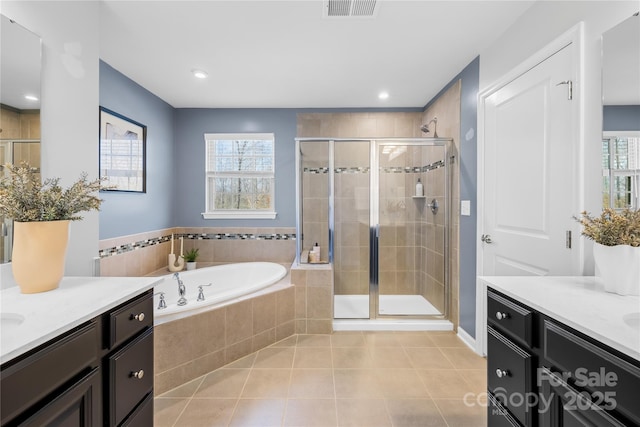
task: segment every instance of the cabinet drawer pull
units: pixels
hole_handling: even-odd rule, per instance
[[[508,377],[510,374],[508,370],[503,370],[498,368],[497,370],[496,368],[496,374],[498,378]]]
[[[142,379],[144,375],[144,370],[140,369],[139,371],[131,372],[131,377],[138,379]]]
[[[497,313],[496,311],[495,317],[499,320],[503,320],[509,318],[510,316],[508,313],[504,312],[502,312],[498,311]]]
[[[131,320],[137,320],[140,322],[144,321],[145,317],[144,311],[140,313],[135,315],[132,314]]]

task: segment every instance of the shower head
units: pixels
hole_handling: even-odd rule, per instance
[[[437,117],[435,117],[428,122],[429,123],[423,124],[420,128],[420,130],[425,133],[429,133],[430,132],[429,125],[432,123],[434,123],[434,131],[433,135],[434,137],[438,137],[437,134],[437,128],[436,130],[437,122]]]

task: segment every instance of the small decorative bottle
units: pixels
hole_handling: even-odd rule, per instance
[[[419,197],[424,196],[423,185],[420,178],[418,178],[416,185],[415,191],[415,195]]]

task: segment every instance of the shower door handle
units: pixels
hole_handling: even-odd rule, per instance
[[[488,244],[491,244],[492,242],[491,236],[487,234],[483,234],[481,237],[481,241]]]

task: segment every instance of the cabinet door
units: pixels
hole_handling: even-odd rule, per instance
[[[525,426],[534,426],[535,401],[533,391],[533,356],[518,346],[489,326],[487,330],[488,343],[487,366],[488,371],[487,384],[489,390],[500,404],[511,412],[517,420]]]
[[[43,427],[41,426],[82,427],[98,426],[102,423],[101,400],[101,386],[100,369],[96,368],[24,422],[18,425],[23,426]]]
[[[618,421],[593,402],[586,393],[580,393],[547,368],[542,368],[542,375],[541,380],[542,384],[541,401],[539,405],[540,419],[542,427],[623,427],[627,425]]]
[[[153,390],[153,330],[149,330],[108,358],[109,380],[109,426],[119,425],[144,398],[149,393]]]
[[[98,358],[98,326],[92,321],[80,327],[76,330],[56,338],[49,342],[40,350],[14,363],[9,361],[8,366],[3,365],[0,375],[0,414],[3,425],[33,408],[53,393],[60,389],[75,378],[90,372],[91,367],[96,366]]]
[[[547,365],[557,371],[572,375],[571,383],[577,388],[592,393],[594,400],[615,399],[615,413],[630,420],[635,425],[640,425],[640,409],[638,393],[640,389],[640,367],[618,357],[601,344],[597,345],[580,336],[569,328],[550,320],[543,320],[543,331],[545,344],[544,355]]]

